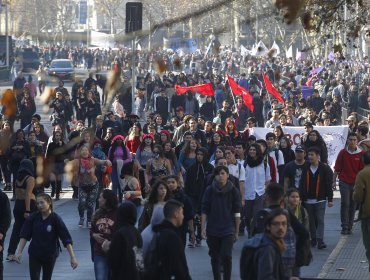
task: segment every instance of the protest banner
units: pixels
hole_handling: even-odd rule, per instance
[[[338,154],[340,150],[344,148],[346,143],[348,132],[348,126],[316,126],[313,128],[320,133],[324,140],[326,144],[328,152],[328,163],[333,169]],[[296,145],[301,144],[300,139],[304,132],[304,126],[296,127],[291,126],[287,126],[283,128],[284,135],[290,140],[290,142],[294,151]],[[257,127],[251,129],[251,135],[255,135],[257,139],[265,139],[266,134],[273,131],[273,128],[263,128]]]

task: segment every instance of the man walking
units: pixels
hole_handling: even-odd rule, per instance
[[[319,161],[320,150],[315,147],[311,147],[308,151],[308,156],[309,164],[303,171],[300,184],[300,191],[302,200],[309,214],[309,225],[311,237],[311,243],[312,247],[317,245],[318,249],[323,249],[327,247],[323,240],[324,236],[324,220],[326,205],[326,201],[328,201],[328,207],[333,207],[333,192],[332,187],[333,177],[333,173],[331,169],[328,165],[324,164]]]
[[[359,218],[361,221],[361,225],[363,241],[368,261],[370,261],[370,150],[363,154],[363,161],[365,166],[357,175],[354,187],[353,198],[356,203],[360,204],[360,211]]]
[[[265,229],[264,233],[247,240],[242,251],[241,262],[241,279],[254,279],[258,280],[269,279],[283,280],[287,278],[284,272],[284,268],[282,260],[282,255],[285,249],[284,238],[288,231],[289,220],[288,216],[288,212],[280,208],[276,208],[270,212],[265,221]],[[248,250],[254,250],[253,257],[248,258]],[[290,280],[295,280],[300,278],[294,277],[290,277]],[[248,264],[244,262],[248,260]]]
[[[336,161],[334,168],[333,190],[336,188],[336,180],[339,176],[339,186],[341,197],[341,208],[340,212],[341,220],[341,228],[342,226],[341,234],[345,235],[347,234],[351,234],[354,220],[354,216],[356,207],[353,198],[353,188],[355,181],[357,175],[359,171],[363,169],[363,163],[361,159],[363,153],[361,149],[357,146],[358,141],[356,133],[350,132],[347,141],[347,147],[341,150],[338,155]]]
[[[179,201],[171,199],[172,200],[167,201],[163,209],[165,220],[160,224],[153,227],[153,231],[159,234],[157,243],[158,245],[157,250],[161,262],[159,279],[191,280],[181,237],[179,230],[183,223],[184,216],[183,209],[184,205]],[[158,280],[154,276],[153,280]]]
[[[295,188],[299,189],[299,186],[302,175],[302,171],[307,164],[305,158],[306,154],[305,151],[305,147],[302,145],[297,145],[295,149],[295,160],[290,162],[286,164],[284,172],[284,189],[285,193],[289,188]]]
[[[223,280],[231,280],[232,262],[232,249],[234,243],[238,238],[240,220],[241,200],[239,192],[228,179],[229,177],[229,169],[225,166],[217,166],[214,170],[215,178],[205,191],[202,202],[201,216],[202,238],[207,240],[213,275],[215,280],[221,280],[221,273],[220,268],[221,262],[224,270]]]

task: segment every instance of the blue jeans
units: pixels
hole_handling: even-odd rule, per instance
[[[309,226],[311,237],[312,240],[317,239],[323,240],[324,236],[324,219],[326,207],[326,201],[316,203],[312,204],[305,203],[304,205],[308,213],[309,217]]]
[[[98,280],[108,280],[109,270],[107,260],[105,256],[94,256],[94,265],[95,279]]]
[[[351,230],[353,226],[354,218],[356,207],[356,205],[353,199],[353,186],[346,183],[342,181],[339,181],[339,185],[341,197],[341,207],[340,211],[341,219],[341,225],[343,229],[346,229]]]

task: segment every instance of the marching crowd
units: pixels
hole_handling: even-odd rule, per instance
[[[70,254],[73,270],[78,266],[71,236],[61,217],[53,211],[53,201],[61,198],[63,174],[67,177],[74,192],[72,197],[78,201],[78,226],[90,228],[91,251],[96,279],[191,279],[184,249],[208,245],[214,279],[231,279],[233,243],[241,236],[249,237],[242,250],[240,274],[243,279],[299,279],[300,267],[309,265],[312,259],[311,248],[325,249],[324,232],[325,208],[333,206],[333,195],[338,179],[341,198],[341,235],[352,234],[356,204],[360,204],[360,216],[368,258],[370,257],[369,210],[369,120],[360,120],[357,114],[358,108],[369,110],[370,67],[367,60],[352,62],[339,60],[314,62],[283,59],[267,60],[248,57],[242,59],[246,68],[236,67],[234,54],[226,53],[222,56],[209,56],[203,64],[197,54],[181,58],[190,73],[176,72],[177,60],[166,53],[160,60],[175,62],[165,66],[165,73],[138,75],[134,98],[126,76],[107,113],[102,114],[102,108],[107,101],[106,82],[102,76],[90,74],[86,81],[76,80],[70,93],[61,80],[47,103],[51,109],[52,132],[42,125],[34,100],[39,93],[30,75],[27,81],[20,72],[11,90],[4,93],[0,135],[0,160],[4,191],[13,191],[14,209],[14,222],[7,251],[7,260],[20,262],[26,242],[30,240],[29,257],[31,279],[39,279],[42,268],[44,279],[51,279],[54,265],[60,249],[59,238]],[[348,104],[348,134],[346,147],[338,154],[333,171],[328,164],[328,151],[325,141],[316,128],[322,126],[341,125],[342,104]],[[5,194],[0,191],[0,245],[2,261],[4,239],[11,220],[10,206]],[[244,103],[243,96],[234,96],[224,74],[233,74],[239,84],[253,96],[253,110]],[[174,86],[192,86],[211,82],[215,96],[204,96],[198,93],[178,94]],[[283,134],[286,126],[304,126],[305,132],[293,150],[291,141]],[[263,72],[279,91],[285,103],[272,98],[263,85]],[[252,134],[253,127],[265,127],[273,129],[262,140]],[[115,56],[116,64],[125,69],[124,57]],[[14,132],[15,123],[19,119],[21,128]],[[43,191],[51,187],[50,196]]]

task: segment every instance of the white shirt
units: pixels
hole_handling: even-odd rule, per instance
[[[273,158],[276,169],[276,181],[279,182],[279,179],[278,166],[284,165],[284,157],[282,151],[278,150],[278,163],[275,155],[275,151],[271,151],[269,154],[269,156]]]
[[[256,192],[259,196],[262,196],[265,192],[265,183],[271,180],[270,169],[269,165],[267,163],[266,167],[266,171],[265,169],[265,165],[263,160],[261,164],[257,166],[252,168],[247,165],[245,169],[245,199],[248,200],[254,200],[256,196]]]
[[[241,182],[245,180],[245,169],[243,165],[238,163],[234,164],[230,164],[228,165],[229,173],[230,174],[239,179],[239,182]]]

